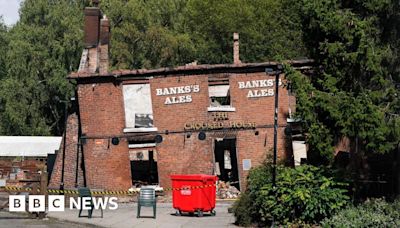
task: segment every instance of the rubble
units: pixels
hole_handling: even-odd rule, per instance
[[[233,186],[228,182],[218,181],[217,186],[217,197],[220,199],[235,199],[239,197],[240,193],[240,191],[234,186]]]

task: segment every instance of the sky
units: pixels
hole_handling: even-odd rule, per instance
[[[14,24],[18,21],[19,17],[18,11],[20,4],[22,0],[0,0],[0,14],[3,18],[3,22],[4,21],[6,25],[10,26]]]

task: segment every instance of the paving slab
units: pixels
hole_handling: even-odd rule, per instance
[[[181,227],[238,227],[234,225],[234,214],[228,213],[228,209],[233,204],[230,202],[218,202],[215,209],[216,213],[216,216],[212,216],[208,213],[204,213],[204,217],[199,217],[187,215],[178,216],[176,215],[171,203],[157,203],[157,219],[149,218],[136,218],[137,212],[137,203],[129,203],[119,204],[119,208],[116,210],[105,210],[103,218],[101,218],[101,214],[99,210],[95,210],[93,214],[93,218],[90,219],[86,217],[78,217],[78,210],[71,210],[67,207],[64,212],[49,212],[48,217],[57,219],[59,220],[73,222],[83,224],[89,224],[102,227],[121,228],[152,227],[174,228]],[[141,216],[152,216],[152,207],[142,207],[141,212]]]

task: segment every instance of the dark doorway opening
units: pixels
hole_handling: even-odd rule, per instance
[[[222,140],[215,140],[214,154],[215,158],[215,166],[217,177],[218,175],[219,180],[226,182],[231,182],[233,187],[234,185],[240,191],[240,187],[238,182],[239,180],[236,151],[236,139],[224,139]]]
[[[49,181],[53,170],[57,155],[58,151],[57,149],[55,154],[48,154],[47,159],[47,167],[48,179]]]
[[[158,173],[157,162],[154,157],[155,153],[155,151],[151,150],[144,150],[142,151],[135,151],[131,157],[131,169],[132,183],[134,186],[138,186],[152,184],[158,184]]]

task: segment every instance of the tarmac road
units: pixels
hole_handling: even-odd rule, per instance
[[[0,211],[0,228],[84,228],[88,227],[91,228],[95,228],[98,226],[86,224],[80,224],[63,221],[56,220],[51,218],[42,220],[29,218],[26,213],[11,213],[4,211]]]

